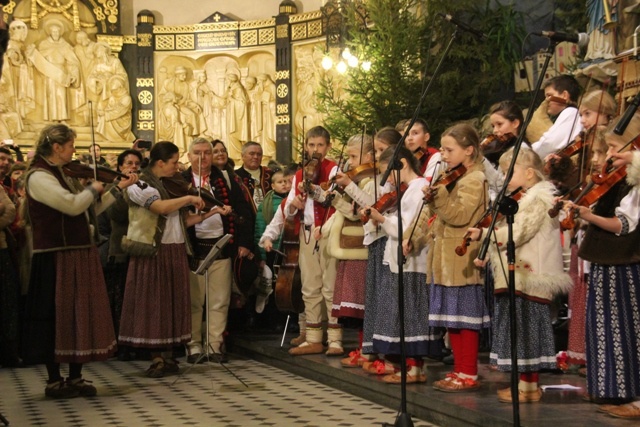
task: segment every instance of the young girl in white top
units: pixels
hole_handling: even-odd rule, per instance
[[[508,184],[507,190],[512,193],[518,190],[519,208],[514,220],[513,231],[516,255],[515,274],[518,354],[518,369],[520,373],[519,402],[538,402],[542,395],[538,382],[538,372],[543,369],[556,369],[556,362],[554,340],[549,305],[554,296],[567,291],[571,286],[571,278],[563,270],[561,238],[558,218],[551,218],[548,212],[554,204],[555,186],[544,179],[542,161],[532,149],[523,146],[517,158],[512,179]],[[493,321],[493,339],[490,357],[492,365],[505,372],[512,371],[507,263],[507,241],[508,231],[506,221],[502,218],[497,224],[488,253],[495,283],[495,309]],[[507,170],[513,158],[513,148],[500,157],[500,167],[503,172]],[[510,387],[498,391],[499,401],[512,402]],[[483,230],[479,228],[469,228],[470,238],[475,241],[481,238]],[[483,267],[487,261],[475,260],[476,265]]]
[[[385,354],[388,360],[397,362],[400,351],[399,335],[398,264],[404,261],[398,259],[397,249],[402,237],[398,235],[398,221],[402,221],[403,227],[408,227],[416,218],[423,202],[422,188],[427,185],[427,181],[421,174],[417,160],[409,150],[403,147],[399,150],[399,160],[402,165],[399,182],[394,171],[388,179],[398,192],[407,187],[401,197],[401,217],[396,213],[382,213],[371,207],[363,208],[363,213],[370,212],[371,219],[381,227],[388,237],[384,252],[384,267],[378,280],[381,284],[378,310],[384,308],[386,316],[376,316],[373,337],[373,351]],[[426,376],[423,371],[422,356],[426,356],[433,336],[428,325],[429,297],[429,290],[426,284],[426,247],[422,250],[406,257],[403,274],[405,318],[405,346],[407,358],[407,383],[426,382]],[[387,149],[380,158],[380,170],[385,171],[393,155],[393,149]],[[383,376],[383,381],[396,384],[401,381],[400,372]]]

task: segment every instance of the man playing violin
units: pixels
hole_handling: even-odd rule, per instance
[[[330,316],[332,308],[333,290],[336,276],[337,260],[328,256],[326,252],[326,241],[319,241],[319,250],[315,250],[317,237],[313,235],[313,229],[320,226],[334,211],[333,207],[327,211],[316,199],[320,199],[322,191],[318,186],[313,186],[314,191],[307,193],[303,184],[305,170],[300,170],[295,175],[291,190],[285,203],[285,212],[288,217],[293,217],[299,214],[299,232],[300,240],[299,263],[301,275],[303,300],[305,304],[306,331],[301,331],[300,336],[292,340],[292,344],[298,346],[289,350],[291,355],[316,354],[323,352],[322,337],[322,303],[329,314],[328,323],[328,334],[329,348],[336,347],[342,348],[341,335],[342,331],[337,319]],[[316,185],[322,182],[328,182],[337,171],[337,164],[325,158],[331,147],[330,134],[326,129],[318,125],[306,133],[305,148],[307,155],[317,161],[316,176]]]
[[[428,147],[428,142],[430,139],[430,135],[426,121],[424,119],[418,118],[410,130],[405,140],[405,145],[414,155],[419,161],[422,175],[430,182],[436,172],[437,166],[441,161],[441,156],[439,150],[432,147]],[[406,122],[408,126],[410,121]],[[405,126],[404,132],[407,131]]]
[[[531,144],[532,148],[540,157],[546,161],[546,157],[555,152],[563,148],[579,134],[583,127],[578,120],[578,110],[575,106],[580,95],[581,90],[577,81],[574,77],[567,75],[560,75],[547,80],[543,85],[546,100],[548,101],[547,113],[552,119],[555,117],[554,123],[542,136],[538,141]]]
[[[190,240],[193,245],[194,252],[193,263],[197,263],[204,258],[219,239],[226,234],[233,234],[233,238],[218,259],[213,262],[208,271],[209,280],[208,282],[209,304],[207,316],[210,349],[218,358],[214,361],[226,362],[227,358],[223,346],[223,334],[226,328],[233,276],[232,271],[232,259],[236,252],[242,257],[250,255],[250,250],[253,246],[253,226],[235,226],[226,218],[234,210],[239,218],[251,218],[252,209],[244,198],[241,188],[231,179],[229,190],[224,200],[223,213],[214,215],[188,230]],[[188,155],[191,166],[182,176],[195,187],[204,192],[208,191],[217,197],[216,187],[221,180],[226,181],[221,169],[212,166],[214,151],[212,144],[206,138],[196,138],[190,145]],[[188,354],[187,359],[188,363],[194,363],[199,359],[203,349],[202,317],[205,301],[205,283],[204,276],[190,273],[192,329],[192,337],[187,346]],[[215,148],[217,152],[226,148],[221,144],[217,144]],[[194,264],[190,268],[194,270]]]

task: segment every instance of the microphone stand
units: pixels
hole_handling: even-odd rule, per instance
[[[520,427],[518,380],[519,376],[518,372],[516,307],[515,282],[515,244],[513,240],[513,227],[514,217],[518,209],[518,203],[513,199],[506,196],[507,187],[513,175],[514,168],[524,137],[527,128],[533,116],[534,106],[542,85],[543,80],[551,58],[557,45],[557,41],[551,40],[545,52],[545,61],[540,71],[529,107],[528,112],[514,146],[512,159],[505,176],[504,184],[490,208],[490,212],[500,212],[505,216],[508,228],[507,256],[508,264],[508,283],[511,355],[511,388],[513,423],[515,427]],[[492,231],[489,231],[483,241],[477,259],[484,260],[490,243]],[[488,230],[494,230],[497,215],[492,215],[492,220]]]
[[[383,423],[383,426],[408,427],[413,427],[413,423],[411,417],[407,412],[407,392],[406,388],[407,370],[406,363],[405,330],[404,289],[403,271],[404,257],[402,247],[403,228],[401,214],[401,206],[402,194],[399,190],[396,205],[398,220],[398,245],[397,249],[398,271],[398,277],[397,281],[398,291],[398,302],[400,346],[401,390],[401,408],[394,424]],[[388,166],[387,170],[383,175],[380,182],[380,186],[384,186],[390,174],[396,170],[396,182],[399,186],[400,180],[400,171],[402,168],[402,164],[398,159],[400,147],[404,146],[404,142],[410,130],[415,123],[420,114],[422,105],[444,62],[457,36],[458,31],[458,27],[456,27],[428,84],[422,94],[418,105],[410,122],[407,126],[404,134],[397,145]]]

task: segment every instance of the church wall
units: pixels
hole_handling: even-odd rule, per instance
[[[121,0],[122,29],[124,34],[135,34],[136,15],[142,10],[146,9],[152,11],[156,18],[156,24],[163,25],[185,25],[199,22],[216,11],[240,20],[258,20],[267,19],[277,15],[278,6],[282,0],[235,0],[218,1],[184,0],[177,2],[173,0],[140,0],[126,1]],[[296,4],[298,8],[298,14],[317,10],[326,2],[322,0],[297,0]]]

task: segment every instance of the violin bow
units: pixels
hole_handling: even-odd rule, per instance
[[[202,163],[203,153],[201,152],[200,151],[198,159],[199,163],[199,172],[200,184],[198,188],[198,197],[202,198],[201,197],[202,193],[201,194],[203,182]]]
[[[374,190],[374,205],[377,200],[378,198],[378,193],[377,174],[376,159],[375,138],[374,140],[372,154],[374,172],[373,176]],[[378,233],[379,229],[379,225],[377,225],[376,228],[376,236]]]
[[[414,234],[417,227],[418,221],[419,218],[423,210],[425,205],[427,204],[426,201],[423,201],[416,217],[413,225],[412,230],[409,236],[409,242],[410,242]],[[438,161],[435,166],[436,170],[442,166],[442,161]],[[431,182],[430,180],[427,187],[430,188],[435,180],[434,180],[432,176]],[[404,261],[406,262],[406,257],[404,257]],[[439,175],[443,171],[440,171]],[[433,176],[436,176],[435,173]]]
[[[96,149],[95,134],[94,130],[93,111],[93,104],[91,100],[87,102],[88,104],[90,119],[91,138],[92,154],[94,169],[94,182],[97,182],[97,163],[96,152],[95,147]]]

